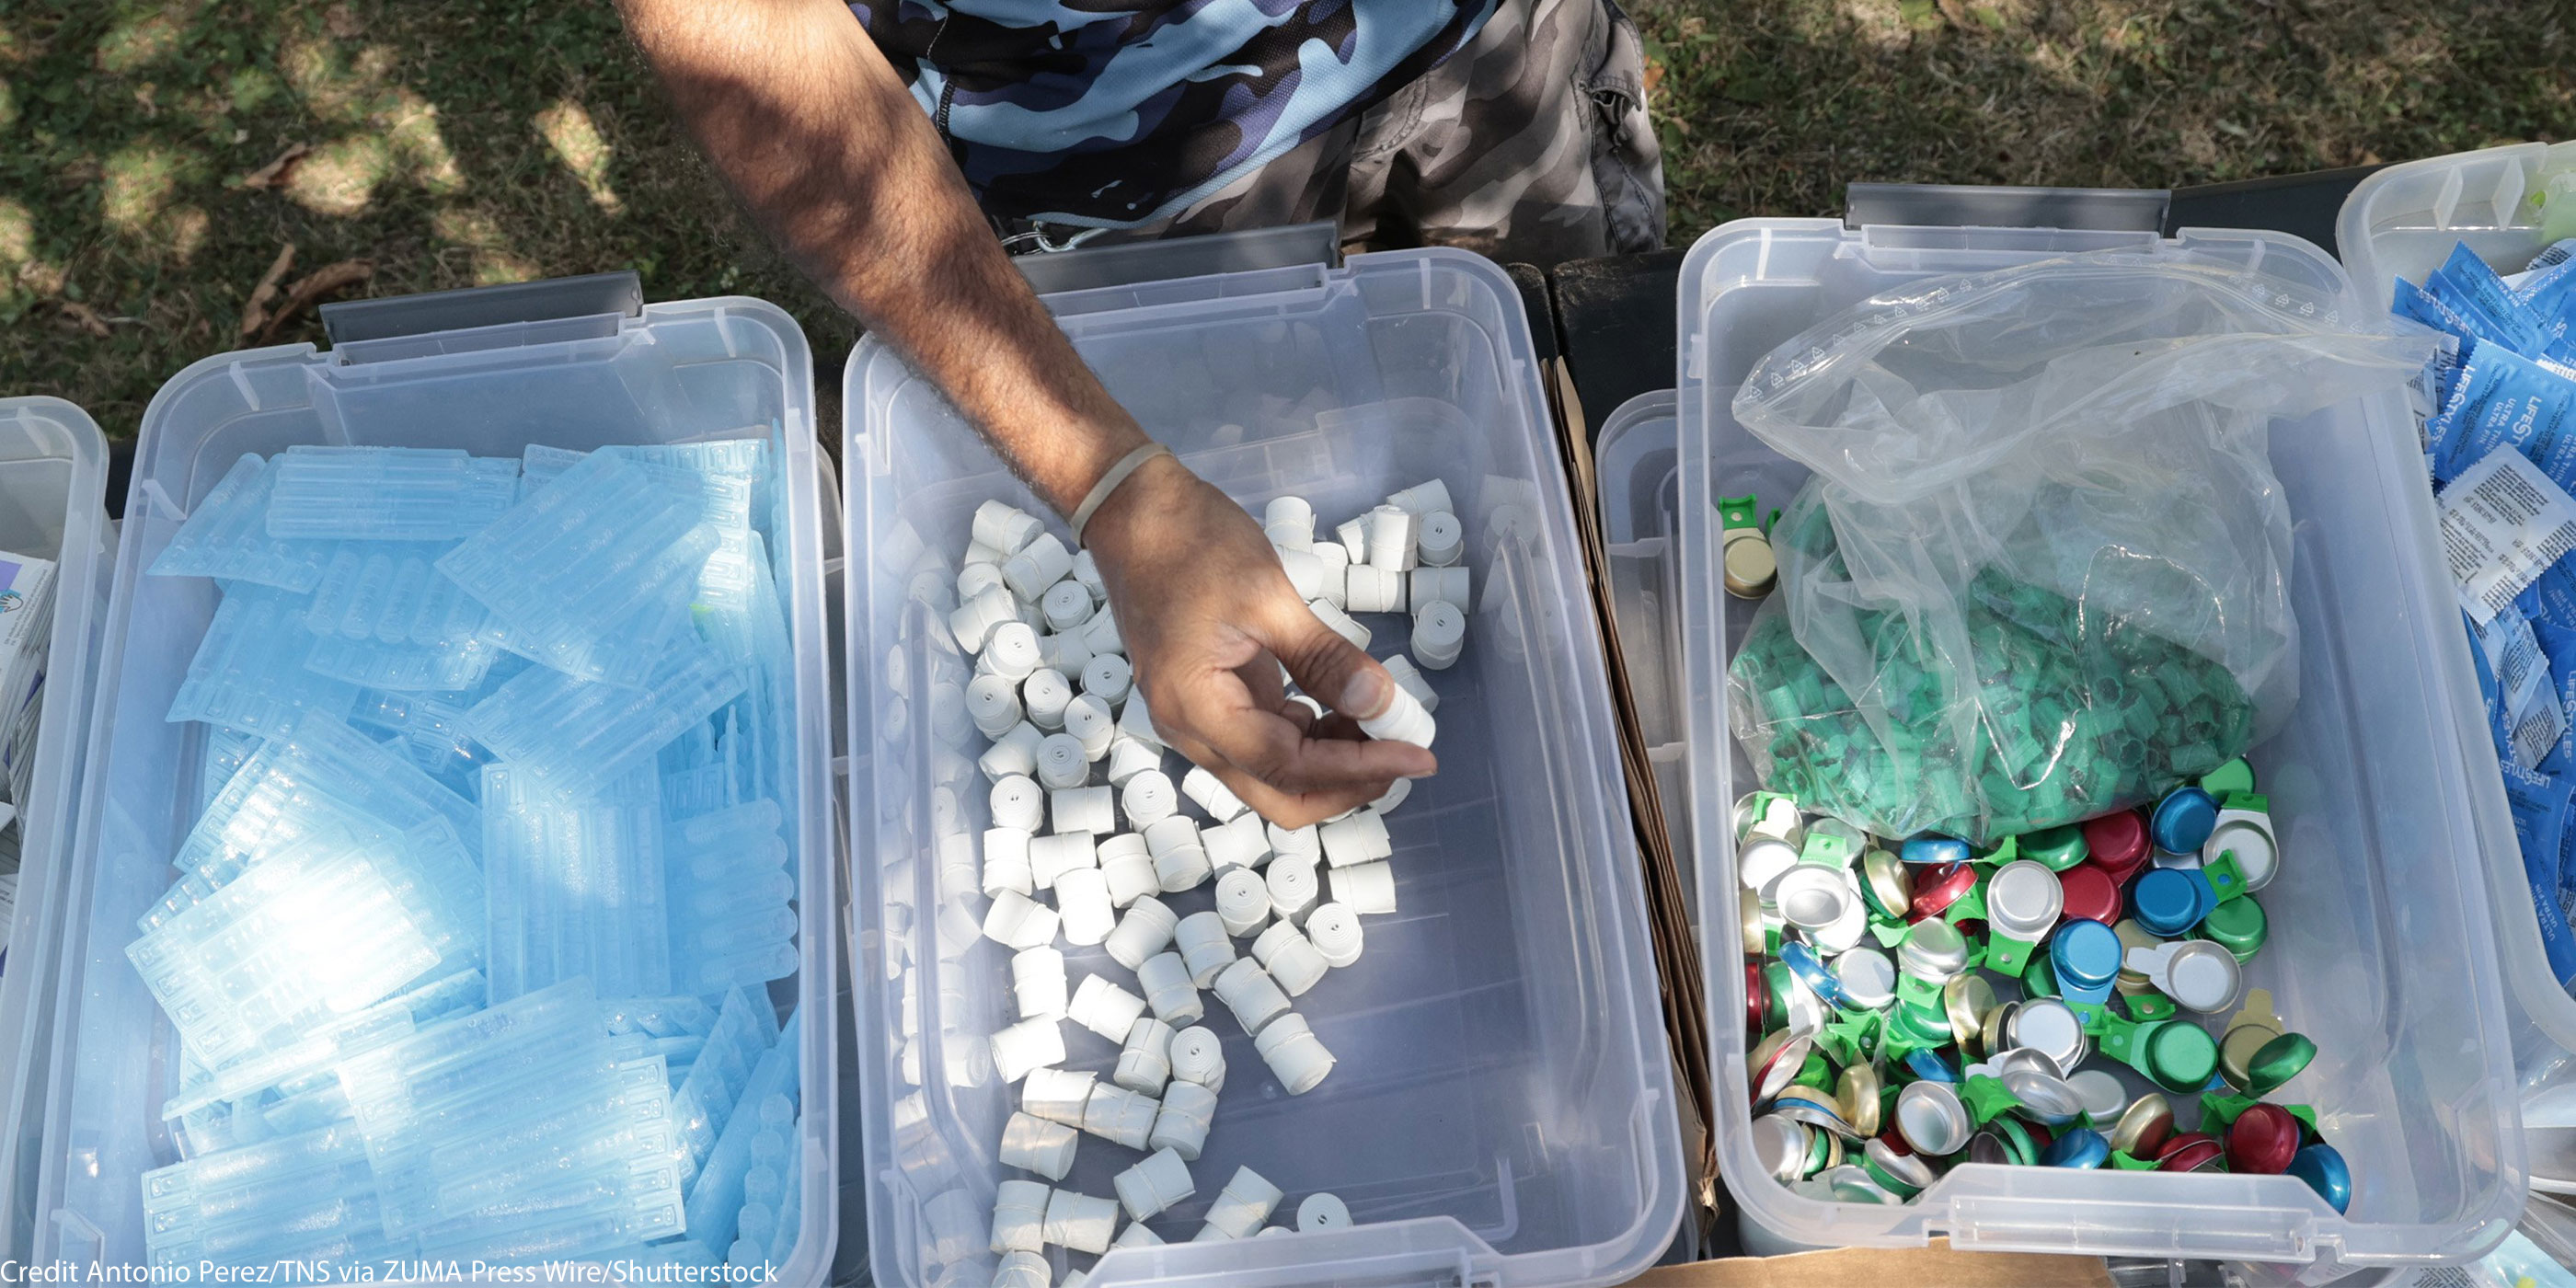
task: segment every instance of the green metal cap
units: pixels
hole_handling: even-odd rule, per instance
[[[2203,935],[2227,948],[2242,963],[2250,960],[2263,945],[2268,935],[2268,919],[2259,902],[2249,897],[2221,902],[2205,919],[2201,929]]]
[[[2217,1043],[2206,1030],[2193,1023],[2168,1021],[2161,1024],[2145,1044],[2143,1071],[2166,1088],[2178,1091],[2195,1091],[2205,1085],[2217,1068],[2219,1055]]]
[[[2284,1033],[2261,1048],[2249,1064],[2250,1083],[2247,1089],[2252,1095],[2267,1095],[2301,1073],[2315,1058],[2318,1050],[2310,1039],[2298,1033]]]
[[[2089,848],[2079,825],[2065,824],[2024,834],[2018,839],[2021,857],[2038,861],[2053,871],[2063,871],[2080,863],[2088,856]]]

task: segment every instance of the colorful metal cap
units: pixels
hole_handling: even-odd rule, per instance
[[[1970,1118],[1951,1083],[1937,1081],[1919,1081],[1907,1085],[1898,1095],[1895,1112],[1898,1130],[1917,1154],[1936,1157],[1955,1153],[1965,1146],[1973,1130]]]
[[[2241,1023],[2226,1031],[2220,1042],[2220,1072],[2223,1079],[2232,1087],[2242,1091],[2249,1089],[2253,1081],[2251,1070],[2254,1059],[2261,1050],[2280,1034],[2280,1030],[2263,1023]]]
[[[1859,1061],[1843,1069],[1837,1081],[1836,1098],[1843,1117],[1853,1131],[1863,1136],[1876,1136],[1882,1125],[1883,1083],[1874,1064]]]
[[[2107,924],[2121,919],[2122,901],[2118,881],[2098,863],[2089,860],[2058,874],[2064,918],[2100,921]]]
[[[2228,1127],[2224,1143],[2230,1171],[2265,1175],[2285,1173],[2298,1150],[2302,1132],[2301,1123],[2283,1107],[2266,1102],[2250,1106]]]
[[[1838,1009],[1851,1005],[1837,978],[1811,948],[1803,943],[1784,943],[1780,951],[1781,959],[1801,982],[1827,1004]]]
[[[1997,869],[1987,883],[1985,898],[1990,934],[1986,967],[2004,974],[2018,975],[2031,948],[2046,939],[2063,914],[2064,894],[2056,872],[2039,862],[2027,859],[2010,862]]]
[[[1767,1102],[1791,1085],[1812,1048],[1812,1037],[1783,1029],[1767,1036],[1748,1053],[1748,1067],[1756,1103]]]
[[[1909,914],[1916,919],[1936,918],[1969,893],[1977,884],[1979,874],[1971,864],[1962,863],[1948,867],[1926,870],[1914,883],[1914,895]]]
[[[2206,1085],[2217,1066],[2217,1042],[2196,1023],[2174,1020],[2151,1021],[2136,1030],[2131,1063],[2164,1089],[2180,1092],[2194,1092]]]
[[[1960,1047],[1964,1058],[1975,1059],[1982,1053],[1982,1030],[1985,1019],[1999,1005],[1994,989],[1983,976],[1975,972],[1964,972],[1945,983],[1943,991],[1944,1006],[1952,1037]]]
[[[2249,1063],[2248,1094],[2266,1095],[2293,1079],[2313,1061],[2318,1051],[2312,1041],[2303,1035],[2286,1031],[2260,1048]]]
[[[2158,848],[2179,853],[2197,853],[2209,837],[2217,819],[2218,803],[2209,793],[2197,787],[2186,787],[2175,790],[2157,804],[2150,825],[2151,838]]]
[[[2223,902],[2209,913],[2201,924],[2200,933],[2225,947],[2242,963],[2247,962],[2260,950],[2268,935],[2268,918],[2259,901],[2251,899],[2237,899]]]
[[[2059,999],[2026,999],[2010,1019],[2004,1038],[2011,1047],[2031,1049],[2048,1058],[2062,1075],[2080,1065],[2091,1047],[2081,1018],[2071,1006]]]
[[[1960,1072],[1952,1058],[1936,1048],[1925,1048],[1909,1052],[1905,1058],[1906,1067],[1918,1079],[1948,1083],[1960,1082]]]
[[[2041,1154],[2040,1163],[2044,1166],[2084,1169],[2100,1168],[2108,1159],[2110,1145],[2100,1133],[2086,1128],[2075,1128],[2061,1135]]]
[[[2073,920],[2063,924],[2051,942],[2049,957],[2059,989],[2066,1000],[2093,1003],[2106,1002],[2124,963],[2118,934],[2099,920]]]
[[[2176,1137],[2169,1141],[2157,1160],[2159,1170],[2175,1172],[2190,1172],[2211,1169],[2223,1159],[2223,1147],[2217,1139],[2206,1134],[2195,1132]]]
[[[2294,1155],[2286,1171],[2302,1180],[2338,1213],[2346,1212],[2351,1196],[2351,1182],[2348,1167],[2339,1152],[2329,1145],[2319,1143],[2307,1146]]]
[[[2110,1135],[2114,1149],[2138,1158],[2154,1158],[2161,1150],[2173,1131],[2174,1116],[2170,1103],[2162,1093],[2150,1092],[2138,1098],[2121,1114]]]
[[[2209,910],[2202,905],[2201,887],[2187,872],[2171,869],[2157,868],[2141,874],[2132,885],[2130,902],[2134,919],[2150,933],[2169,938],[2184,934]]]
[[[2040,863],[2052,871],[2062,871],[2084,861],[2089,852],[2088,840],[2081,826],[2074,824],[2063,824],[2024,834],[2019,839],[2019,851],[2026,858]]]
[[[2091,861],[2101,864],[2114,873],[2124,872],[2145,861],[2150,845],[2146,819],[2135,810],[2122,810],[2085,821],[2080,825]]]
[[[1882,1187],[1901,1196],[1911,1196],[1932,1184],[1937,1178],[1922,1160],[1912,1155],[1898,1153],[1883,1139],[1873,1139],[1865,1144],[1862,1154],[1862,1165]]]
[[[1748,1033],[1757,1034],[1766,1033],[1770,1028],[1769,991],[1763,962],[1750,962],[1745,966],[1746,1024]]]
[[[1732,821],[1739,844],[1757,833],[1776,837],[1796,846],[1803,842],[1803,826],[1794,800],[1783,794],[1767,791],[1754,791],[1741,796],[1733,806]]]
[[[1767,927],[1758,891],[1747,886],[1739,891],[1739,928],[1743,950],[1747,955],[1758,956],[1765,952],[1767,937]]]
[[[1908,865],[1937,866],[1964,864],[1970,860],[1973,851],[1966,841],[1944,836],[1922,836],[1905,841],[1901,848],[1901,860]]]
[[[1882,1010],[1894,1002],[1897,980],[1895,964],[1884,953],[1872,948],[1854,948],[1836,957],[1833,964],[1837,982],[1846,1005],[1864,1010]]]
[[[1913,887],[1910,870],[1893,852],[1874,848],[1864,854],[1861,865],[1863,895],[1873,913],[1885,918],[1902,918],[1910,912],[1913,896]]]

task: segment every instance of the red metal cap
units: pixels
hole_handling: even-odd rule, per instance
[[[2081,827],[2091,859],[2115,874],[2131,869],[2149,856],[2150,838],[2146,820],[2134,808],[2104,815],[2082,822]]]
[[[2063,916],[2067,919],[2086,919],[2111,924],[2119,919],[2123,905],[2118,881],[2100,865],[2090,860],[2057,874],[2064,896]]]
[[[1766,1013],[1769,992],[1762,962],[1757,961],[1746,964],[1746,978],[1747,1032],[1754,1036],[1747,1041],[1754,1041],[1767,1032]]]
[[[2233,1123],[2226,1134],[2225,1149],[2231,1171],[2259,1174],[2280,1174],[2286,1171],[2300,1144],[2302,1129],[2298,1119],[2281,1106],[2266,1102],[2250,1106]]]
[[[1933,869],[1916,879],[1914,897],[1909,913],[1909,921],[1938,916],[1974,888],[1979,875],[1971,863],[1958,863]]]
[[[2159,1170],[2174,1172],[2190,1172],[2200,1170],[2218,1160],[2224,1151],[2219,1141],[2205,1133],[2194,1132],[2176,1136],[2168,1143],[2157,1159]]]

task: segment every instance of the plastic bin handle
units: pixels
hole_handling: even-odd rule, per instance
[[[640,316],[643,304],[639,277],[631,269],[576,276],[326,304],[319,311],[329,341],[337,345],[517,323],[534,323],[602,315]]]
[[[2162,234],[2171,197],[2170,190],[2057,188],[2053,187],[1853,183],[1847,186],[1845,225],[1853,230],[1868,226],[2036,228]]]
[[[1020,255],[1013,261],[1039,295],[1312,264],[1334,269],[1341,264],[1338,226],[1332,220],[1210,234],[1164,240]]]

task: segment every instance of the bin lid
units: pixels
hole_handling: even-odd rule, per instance
[[[0,1223],[0,1246],[23,1249],[31,1242],[34,1200],[32,1157],[41,1145],[48,1103],[46,1071],[67,899],[66,861],[83,820],[73,817],[93,716],[98,640],[116,536],[105,507],[109,452],[105,436],[85,409],[57,397],[0,397],[0,472],[20,463],[61,464],[60,478],[41,470],[32,485],[61,497],[61,513],[36,519],[57,563],[55,616],[48,645],[46,692],[28,801],[19,802],[20,868],[5,955],[0,955]],[[30,496],[0,482],[0,531]]]

